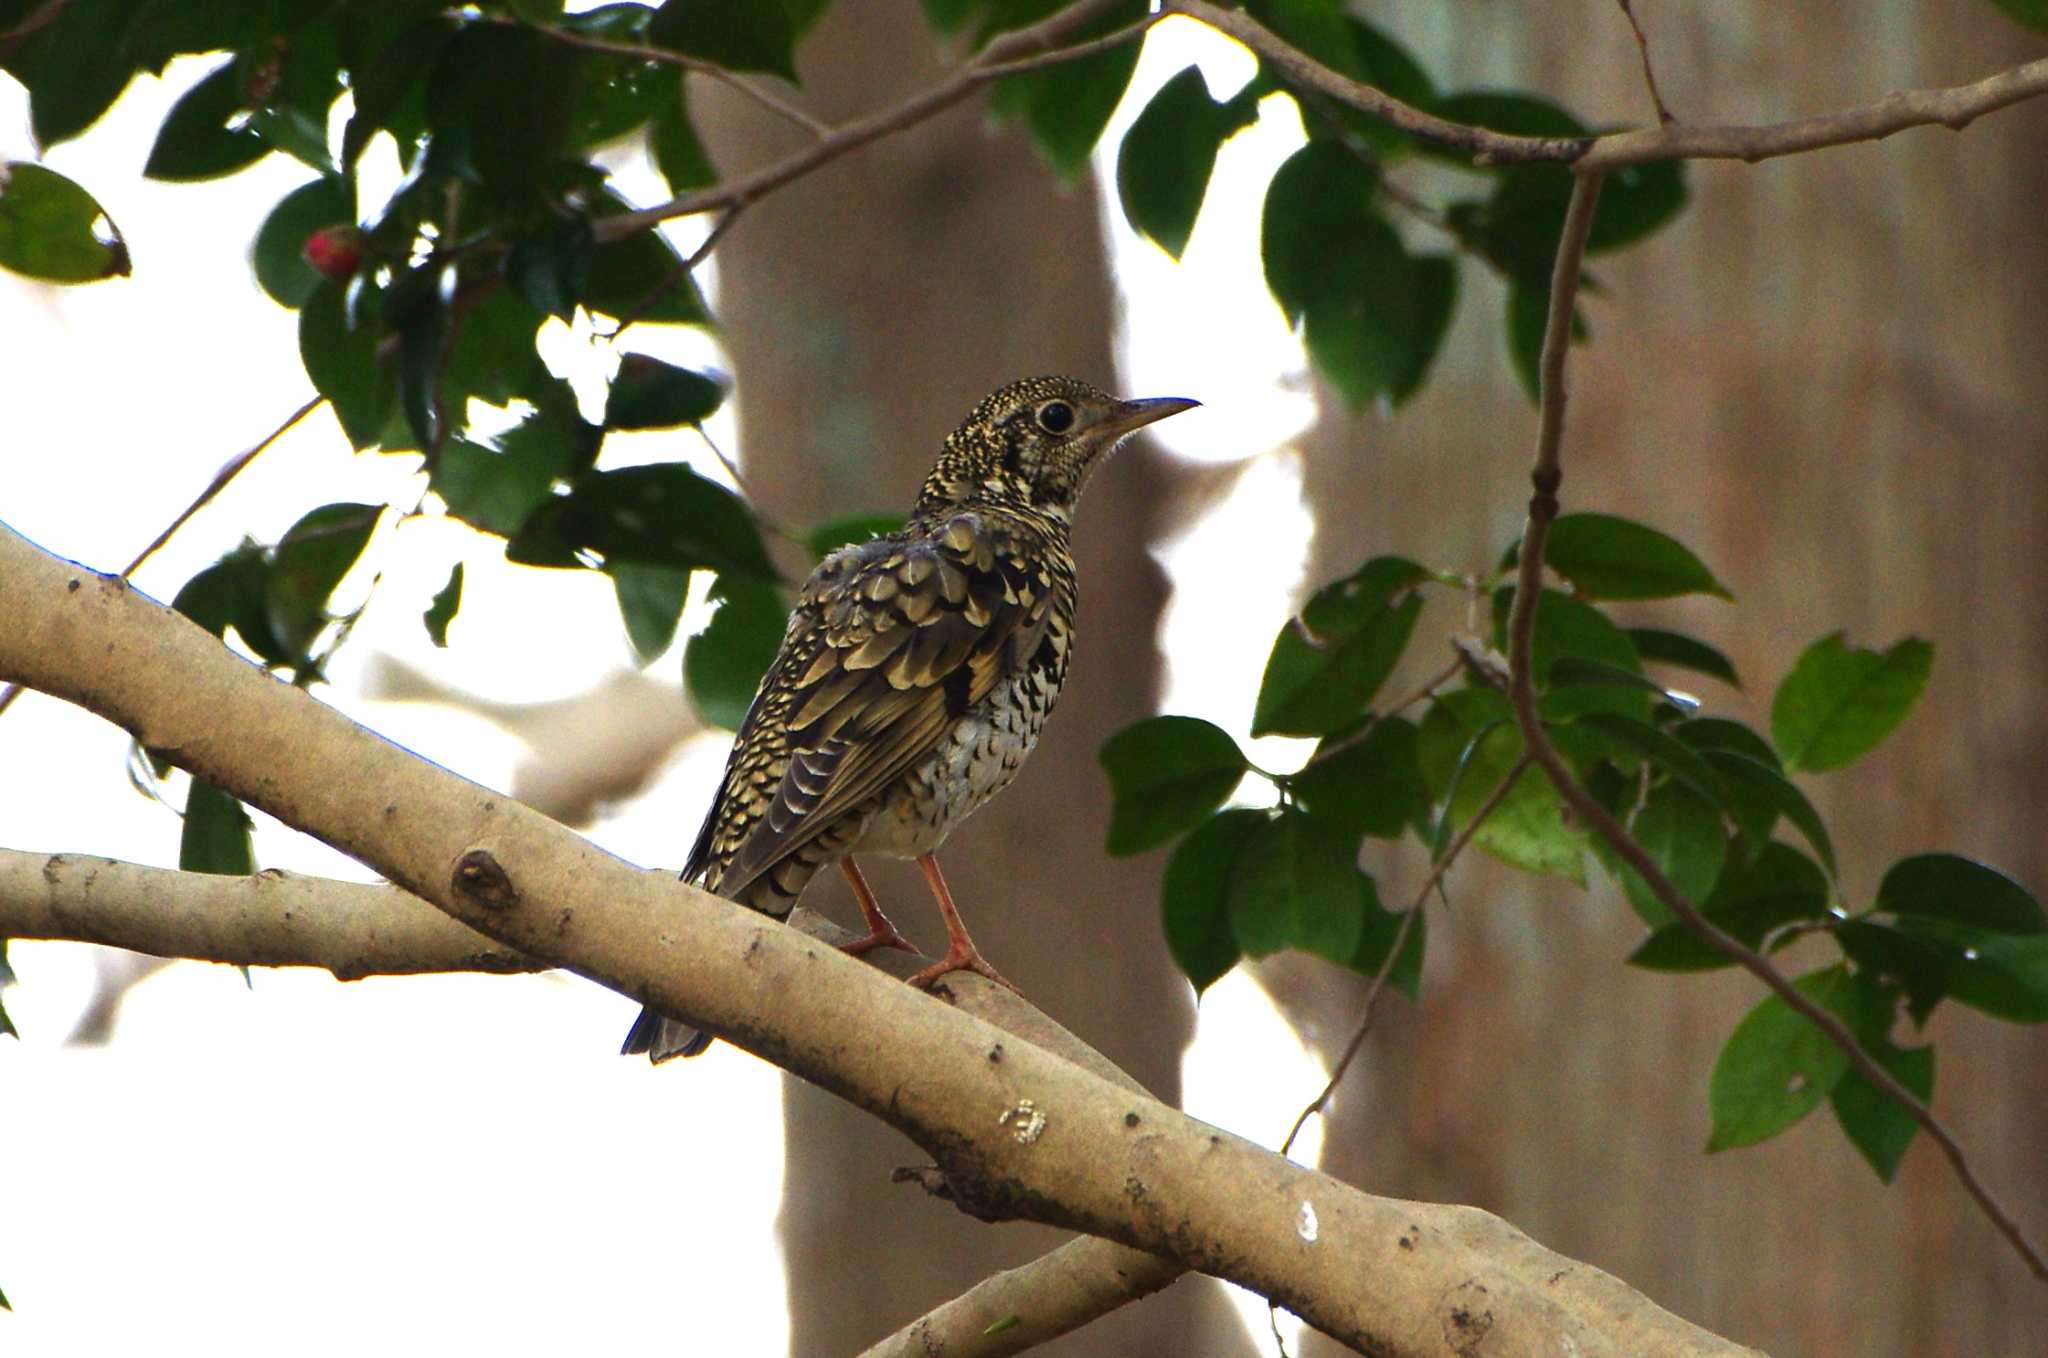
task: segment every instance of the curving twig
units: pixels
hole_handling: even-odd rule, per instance
[[[1645,33],[1635,14],[1630,0],[1617,0],[1620,9],[1628,23],[1638,49],[1647,91],[1660,125],[1668,125],[1676,121],[1664,101],[1658,88]]]
[[[1530,757],[1541,766],[1572,811],[1641,876],[1656,897],[1703,942],[1749,971],[1842,1051],[1856,1070],[1912,1116],[1940,1147],[1965,1189],[2038,1278],[2048,1281],[2048,1263],[2015,1220],[1978,1178],[1956,1139],[1927,1106],[1863,1049],[1842,1020],[1804,995],[1765,956],[1718,928],[1670,879],[1614,815],[1584,788],[1545,731],[1537,708],[1533,677],[1533,634],[1547,533],[1559,510],[1563,418],[1568,393],[1565,378],[1572,315],[1587,238],[1603,177],[1596,171],[1582,171],[1574,186],[1554,267],[1540,368],[1541,398],[1537,447],[1530,475],[1533,491],[1519,555],[1517,583],[1509,624],[1512,704]]]

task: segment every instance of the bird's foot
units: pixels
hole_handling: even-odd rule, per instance
[[[921,989],[928,989],[943,976],[958,971],[970,971],[1021,995],[1019,988],[998,972],[979,952],[970,941],[955,937],[946,955],[932,965],[907,978],[908,984]]]
[[[878,928],[871,925],[871,932],[864,937],[839,945],[839,950],[852,956],[861,956],[879,948],[893,948],[913,953],[919,952],[918,948],[899,932],[884,918]]]

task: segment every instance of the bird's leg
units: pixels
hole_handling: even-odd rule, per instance
[[[928,988],[941,976],[957,970],[969,970],[1018,993],[1018,988],[994,969],[979,952],[967,932],[934,855],[925,853],[916,859],[938,904],[948,932],[949,944],[946,955],[937,962],[908,978],[908,983],[919,988]]]
[[[858,957],[878,947],[891,947],[914,953],[918,950],[900,933],[882,911],[869,885],[854,859],[850,855],[840,859],[840,867],[852,888],[870,932],[866,937],[840,945],[840,950]]]

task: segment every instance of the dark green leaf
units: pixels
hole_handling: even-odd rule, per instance
[[[1291,155],[1275,173],[1266,190],[1261,230],[1262,261],[1269,289],[1290,322],[1301,323],[1312,300],[1332,286],[1338,268],[1355,275],[1386,259],[1391,231],[1373,207],[1378,186],[1376,174],[1338,143],[1316,140]],[[1406,254],[1395,237],[1391,248]]]
[[[1387,911],[1380,901],[1375,883],[1369,875],[1360,873],[1358,878],[1364,906],[1364,922],[1358,950],[1348,964],[1351,969],[1367,977],[1377,975],[1407,916]],[[1401,954],[1388,974],[1388,982],[1412,1000],[1418,996],[1426,932],[1424,917],[1418,909],[1407,931]]]
[[[452,269],[428,262],[398,277],[387,292],[386,323],[399,334],[397,377],[399,405],[414,446],[423,449],[437,448],[445,418],[440,382],[451,311],[448,300]]]
[[[137,72],[137,62],[127,50],[127,38],[142,9],[132,0],[71,0],[3,62],[30,92],[31,131],[37,144],[46,150],[79,134],[103,115]],[[27,10],[17,5],[7,29],[18,34]]]
[[[1749,727],[1731,719],[1715,717],[1697,717],[1677,723],[1672,729],[1674,734],[1698,751],[1725,750],[1748,757],[1775,771],[1783,771],[1776,753],[1764,739]]]
[[[1623,714],[1595,712],[1579,718],[1578,725],[1597,733],[1608,747],[1643,758],[1705,800],[1709,807],[1719,807],[1727,801],[1728,793],[1721,779],[1704,757],[1676,737],[1649,723]]]
[[[1554,522],[1545,550],[1545,564],[1572,584],[1583,599],[1649,599],[1704,593],[1732,600],[1732,596],[1688,548],[1657,530],[1618,516],[1590,512],[1566,514]]]
[[[1139,44],[1132,42],[1090,56],[1002,79],[990,95],[990,110],[1000,117],[1022,119],[1042,157],[1062,179],[1076,179],[1087,167],[1089,157],[1123,95],[1138,61]],[[1145,0],[1120,0],[1074,33],[1070,40],[1076,43],[1130,25],[1145,14]],[[1030,5],[1025,10],[1049,10],[1052,6]]]
[[[321,177],[301,186],[279,200],[258,231],[252,249],[252,265],[259,285],[277,302],[293,309],[305,303],[319,287],[323,276],[308,263],[304,252],[308,238],[319,230],[340,224],[353,225],[353,199],[348,187],[340,178]]]
[[[464,563],[457,561],[441,591],[437,592],[423,616],[424,625],[435,647],[447,647],[447,630],[460,608],[464,579]]]
[[[1219,103],[1212,98],[1199,67],[1191,64],[1164,84],[1133,123],[1118,150],[1117,185],[1124,212],[1134,230],[1151,239],[1175,259],[1180,258],[1196,220],[1221,143],[1257,120],[1256,104],[1244,100]]]
[[[1098,756],[1112,784],[1114,808],[1106,846],[1112,855],[1129,855],[1167,843],[1208,818],[1223,803],[1249,768],[1246,759],[1230,735],[1207,721],[1183,716],[1161,716],[1138,722],[1116,733],[1103,744]]]
[[[173,600],[173,608],[215,636],[223,638],[232,626],[250,650],[269,663],[284,663],[292,657],[272,630],[266,604],[270,566],[262,550],[251,544],[233,550],[186,582]]]
[[[1756,948],[1771,930],[1793,921],[1819,919],[1828,911],[1830,895],[1826,876],[1812,860],[1786,844],[1770,842],[1752,863],[1732,857],[1701,906],[1709,921],[1748,946]],[[1688,972],[1733,965],[1733,961],[1707,944],[1682,923],[1673,922],[1656,929],[1628,959],[1631,964],[1653,970]]]
[[[609,390],[605,412],[605,427],[612,429],[655,429],[697,424],[715,412],[725,397],[727,387],[721,380],[638,353],[626,353]]]
[[[686,99],[687,86],[679,85],[675,96],[657,110],[651,123],[650,148],[656,166],[672,193],[677,195],[716,183],[717,173],[690,120]]]
[[[568,148],[574,119],[580,55],[574,48],[529,28],[473,23],[460,29],[441,51],[428,78],[426,112],[432,139],[430,163],[467,181],[518,196],[537,192]]]
[[[1774,768],[1731,750],[1705,750],[1705,758],[1728,788],[1731,812],[1754,849],[1760,846],[1779,813],[1791,820],[1833,877],[1839,874],[1830,835],[1812,804],[1799,789]]]
[[[517,398],[532,401],[553,382],[535,349],[535,337],[546,315],[511,289],[494,289],[466,308],[456,307],[448,317],[455,328],[451,343],[447,343],[439,377],[440,406],[461,423],[469,396],[502,406]]]
[[[510,537],[531,513],[550,499],[554,482],[575,477],[592,463],[602,436],[602,429],[583,420],[565,383],[541,388],[536,411],[499,440],[499,452],[461,439],[450,439],[433,463],[430,488],[443,499],[452,515],[487,532]]]
[[[1526,394],[1532,402],[1540,401],[1540,362],[1547,321],[1549,298],[1548,288],[1511,279],[1507,288],[1505,327],[1512,367]]]
[[[2038,934],[2048,928],[2041,906],[2021,884],[1995,869],[1952,854],[1932,853],[1903,858],[1886,872],[1873,903],[1876,910],[1948,920],[2008,934]]]
[[[793,56],[797,29],[788,10],[780,3],[733,3],[729,0],[665,0],[648,26],[648,40],[656,45],[681,54],[706,60],[729,70],[765,72],[795,82],[798,78]]]
[[[1627,636],[1600,609],[1556,590],[1544,589],[1539,596],[1532,632],[1532,667],[1540,690],[1554,685],[1552,670],[1557,660],[1566,657],[1593,661],[1639,675],[1642,666]],[[1575,695],[1573,715],[1588,710],[1605,710],[1641,716],[1649,705],[1646,691],[1611,683],[1578,686],[1586,690]],[[1495,643],[1505,652],[1508,643],[1507,628],[1512,606],[1513,588],[1505,585],[1494,593]]]
[[[2018,22],[2040,31],[2048,31],[2048,0],[1990,0],[1995,5]]]
[[[1913,1115],[1854,1068],[1847,1070],[1831,1092],[1831,1105],[1847,1138],[1868,1161],[1883,1182],[1890,1183],[1905,1152],[1920,1128]],[[1895,1077],[1925,1105],[1931,1102],[1935,1077],[1934,1047],[1900,1048],[1885,1040],[1862,1042],[1875,1061]]]
[[[1618,167],[1604,182],[1596,216],[1589,231],[1586,249],[1588,255],[1599,255],[1630,245],[1662,228],[1683,208],[1688,198],[1683,161],[1665,160]]]
[[[1675,887],[1696,905],[1708,899],[1728,857],[1728,841],[1716,804],[1683,782],[1666,782],[1653,788],[1629,824],[1631,833]],[[1619,861],[1615,865],[1626,896],[1640,918],[1654,929],[1672,923],[1673,913],[1634,869]]]
[[[637,129],[678,98],[682,71],[676,66],[621,54],[587,53],[579,66],[574,106],[568,141],[571,148],[586,150],[615,140]],[[613,43],[638,45],[652,11],[639,4],[611,4],[570,17],[561,25],[570,31]]]
[[[402,159],[410,161],[413,137],[424,127],[425,117],[422,74],[431,69],[457,30],[453,21],[432,9],[350,6],[343,35],[355,106],[343,136],[342,169],[350,171],[373,135],[382,128],[394,131]],[[411,20],[392,32],[381,20]]]
[[[1300,615],[1283,626],[1270,653],[1253,715],[1252,734],[1320,735],[1354,721],[1371,701],[1404,651],[1420,611],[1421,601],[1411,590],[1427,575],[1421,566],[1404,558],[1382,556],[1369,561],[1352,575],[1322,588],[1310,599]]]
[[[578,216],[560,219],[515,241],[506,262],[506,276],[513,289],[537,310],[566,319],[570,318],[588,286],[595,246],[588,218]]]
[[[1839,631],[1809,645],[1778,690],[1772,705],[1772,740],[1792,768],[1821,771],[1847,766],[1870,751],[1903,721],[1924,688],[1931,670],[1933,651],[1929,643],[1909,637],[1882,653],[1846,646]]]
[[[233,59],[215,69],[177,101],[165,119],[143,170],[146,177],[179,182],[214,178],[240,170],[267,154],[272,147],[240,117],[249,106]]]
[[[684,569],[701,568],[773,581],[775,574],[753,515],[736,495],[680,464],[657,464],[584,474],[568,494],[544,502],[527,519],[507,546],[507,558],[525,565],[582,566],[578,553],[591,553],[608,563],[621,560]]]
[[[665,652],[672,642],[687,595],[691,575],[690,571],[617,561],[608,569],[631,646],[643,666]]]
[[[1236,941],[1247,956],[1259,957],[1293,946],[1344,966],[1356,955],[1364,928],[1364,898],[1359,871],[1347,843],[1296,810],[1284,809],[1254,829],[1238,856],[1230,877],[1229,910]]]
[[[1170,952],[1199,995],[1234,966],[1242,955],[1230,921],[1230,885],[1239,855],[1254,832],[1266,823],[1267,812],[1238,809],[1221,812],[1200,825],[1176,847],[1163,872],[1161,895],[1164,932]]]
[[[778,652],[788,616],[788,606],[776,585],[757,578],[721,576],[712,588],[713,597],[723,599],[708,626],[688,642],[683,660],[686,688],[701,717],[711,725],[736,730],[746,717],[762,678]]]
[[[273,551],[265,598],[271,629],[295,659],[301,656],[328,621],[327,604],[335,588],[360,557],[382,513],[383,506],[339,502],[310,511],[289,529]]]
[[[82,283],[131,273],[127,245],[99,205],[87,191],[73,181],[42,166],[22,161],[0,164],[0,267],[47,282]]]
[[[1688,635],[1655,628],[1637,627],[1624,630],[1642,661],[1670,665],[1716,677],[1739,689],[1740,682],[1732,662],[1719,650]]]
[[[593,251],[584,303],[592,310],[618,319],[632,316],[639,322],[690,324],[709,324],[710,316],[696,283],[683,268],[684,260],[658,229],[651,229],[600,245]],[[599,194],[592,215],[599,218],[632,210],[630,206],[612,194]]]
[[[1888,925],[1864,919],[1852,919],[1841,922],[1833,932],[1842,949],[1866,975],[1904,989],[1908,1001],[1907,1010],[1916,1025],[1923,1024],[1932,1010],[1948,993],[1950,959],[1965,961],[1958,950],[1949,950],[1932,940],[1906,934]]]
[[[1447,839],[1450,826],[1465,826],[1525,753],[1522,735],[1513,725],[1504,697],[1488,689],[1462,689],[1438,696],[1420,725],[1418,752],[1425,777],[1439,794],[1450,796],[1441,832]],[[1568,826],[1556,791],[1540,770],[1528,769],[1474,835],[1477,845],[1508,864],[1532,872],[1560,875],[1583,884],[1584,831]]]
[[[1350,737],[1340,733],[1320,741],[1315,759],[1288,780],[1295,797],[1316,820],[1341,828],[1347,835],[1397,838],[1409,827],[1427,827],[1431,801],[1420,771],[1417,728],[1399,716],[1380,717],[1365,737],[1325,758],[1321,752]]]
[[[1961,1002],[2016,1024],[2048,1022],[2048,932],[2021,935],[1987,932],[1975,926],[1921,916],[1899,916],[1897,931],[1935,950],[1942,959],[1947,993]]]
[[[244,876],[254,873],[250,818],[238,800],[205,780],[194,776],[190,784],[183,818],[179,862],[181,871]]]
[[[395,399],[395,384],[376,356],[380,335],[376,327],[364,322],[351,329],[346,316],[343,285],[325,280],[316,287],[301,308],[298,331],[301,356],[306,372],[319,392],[327,398],[352,445],[359,449],[376,444]]]
[[[806,535],[805,542],[814,559],[821,560],[839,547],[863,543],[901,530],[904,520],[899,516],[878,513],[850,515],[830,520],[814,528]]]
[[[1759,1003],[1740,1021],[1716,1060],[1710,1079],[1709,1100],[1713,1128],[1706,1148],[1709,1152],[1755,1144],[1776,1135],[1800,1120],[1829,1095],[1848,1067],[1847,1055],[1816,1027],[1774,994]],[[1835,1012],[1853,1001],[1847,970],[1837,966],[1801,977],[1794,983],[1802,995]]]

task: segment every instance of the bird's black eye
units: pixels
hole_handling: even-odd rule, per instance
[[[1065,433],[1073,427],[1076,417],[1073,407],[1063,400],[1052,400],[1039,407],[1036,416],[1037,422],[1043,430],[1056,435]]]

